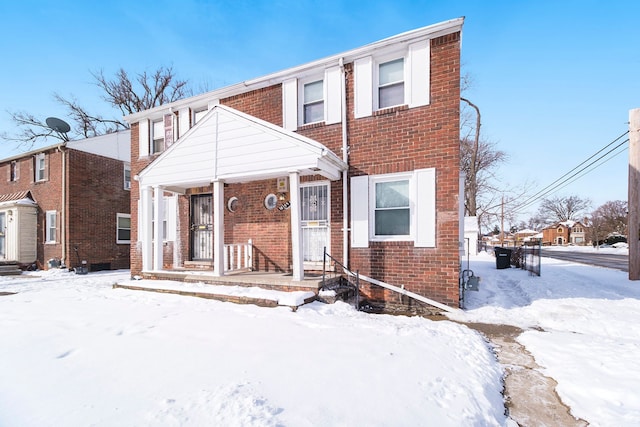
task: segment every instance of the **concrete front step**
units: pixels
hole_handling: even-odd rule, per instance
[[[9,263],[2,263],[4,264],[0,264],[0,276],[13,275],[21,275],[22,271],[17,264]]]
[[[291,292],[262,289],[256,293],[248,294],[238,293],[237,286],[230,291],[228,286],[220,285],[207,285],[201,286],[196,289],[190,288],[186,282],[184,286],[177,285],[163,286],[160,281],[155,281],[151,280],[139,285],[127,284],[114,284],[113,288],[163,293],[169,293],[179,295],[203,298],[226,302],[230,302],[238,304],[251,304],[263,307],[272,307],[285,306],[289,307],[295,312],[299,306],[315,301],[317,297],[316,293],[309,291],[295,291]]]

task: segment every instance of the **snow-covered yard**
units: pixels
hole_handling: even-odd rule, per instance
[[[497,426],[505,424],[501,392],[502,371],[481,336],[453,322],[435,322],[424,319],[363,314],[342,303],[331,305],[312,303],[293,312],[288,308],[263,308],[174,295],[112,289],[113,282],[129,282],[129,272],[91,273],[85,276],[58,271],[25,278],[4,278],[0,283],[0,290],[19,293],[0,298],[0,426],[112,426],[117,425],[188,426],[395,426],[402,425]]]
[[[300,307],[296,313],[285,307],[263,308],[167,294],[112,289],[113,282],[130,283],[128,271],[91,273],[84,276],[57,270],[0,279],[0,292],[18,292],[14,295],[0,296],[0,426],[84,425],[187,426],[213,425],[236,426],[419,426],[507,426],[515,424],[505,416],[501,393],[503,370],[480,334],[453,322],[360,313],[343,303],[327,305],[318,302]],[[558,383],[558,393],[574,414],[597,426],[640,425],[640,327],[640,283],[628,281],[626,273],[543,258],[543,277],[534,277],[519,269],[496,270],[494,257],[485,253],[471,258],[471,268],[481,279],[479,292],[467,292],[465,312],[455,316],[460,320],[517,325],[526,330],[518,339]]]

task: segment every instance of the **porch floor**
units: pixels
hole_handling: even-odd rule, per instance
[[[170,280],[192,283],[203,283],[213,285],[240,286],[255,286],[265,289],[269,289],[285,291],[295,291],[302,290],[317,293],[322,286],[322,274],[312,273],[305,273],[304,280],[300,281],[293,280],[292,273],[276,272],[250,271],[228,272],[223,276],[214,276],[212,271],[203,270],[188,270],[177,269],[141,273],[143,279]],[[327,286],[328,285],[340,279],[335,274],[331,274],[326,277]]]

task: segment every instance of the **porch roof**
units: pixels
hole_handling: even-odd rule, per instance
[[[149,165],[138,174],[137,178],[141,186],[161,186],[168,190],[181,193],[188,188],[208,185],[217,180],[234,183],[288,176],[289,172],[297,172],[301,175],[321,175],[332,180],[338,180],[347,166],[338,156],[323,145],[316,141],[236,110],[227,106],[218,105],[213,108],[179,139]]]

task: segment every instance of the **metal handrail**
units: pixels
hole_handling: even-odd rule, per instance
[[[351,276],[355,277],[355,287],[356,301],[355,305],[357,310],[360,310],[359,291],[360,286],[359,279],[359,273],[357,270],[355,273],[350,270],[339,261],[329,254],[326,250],[326,245],[323,249],[323,262],[322,281],[322,285],[323,289],[325,288],[326,278],[326,269],[327,257],[342,268],[342,270]]]

